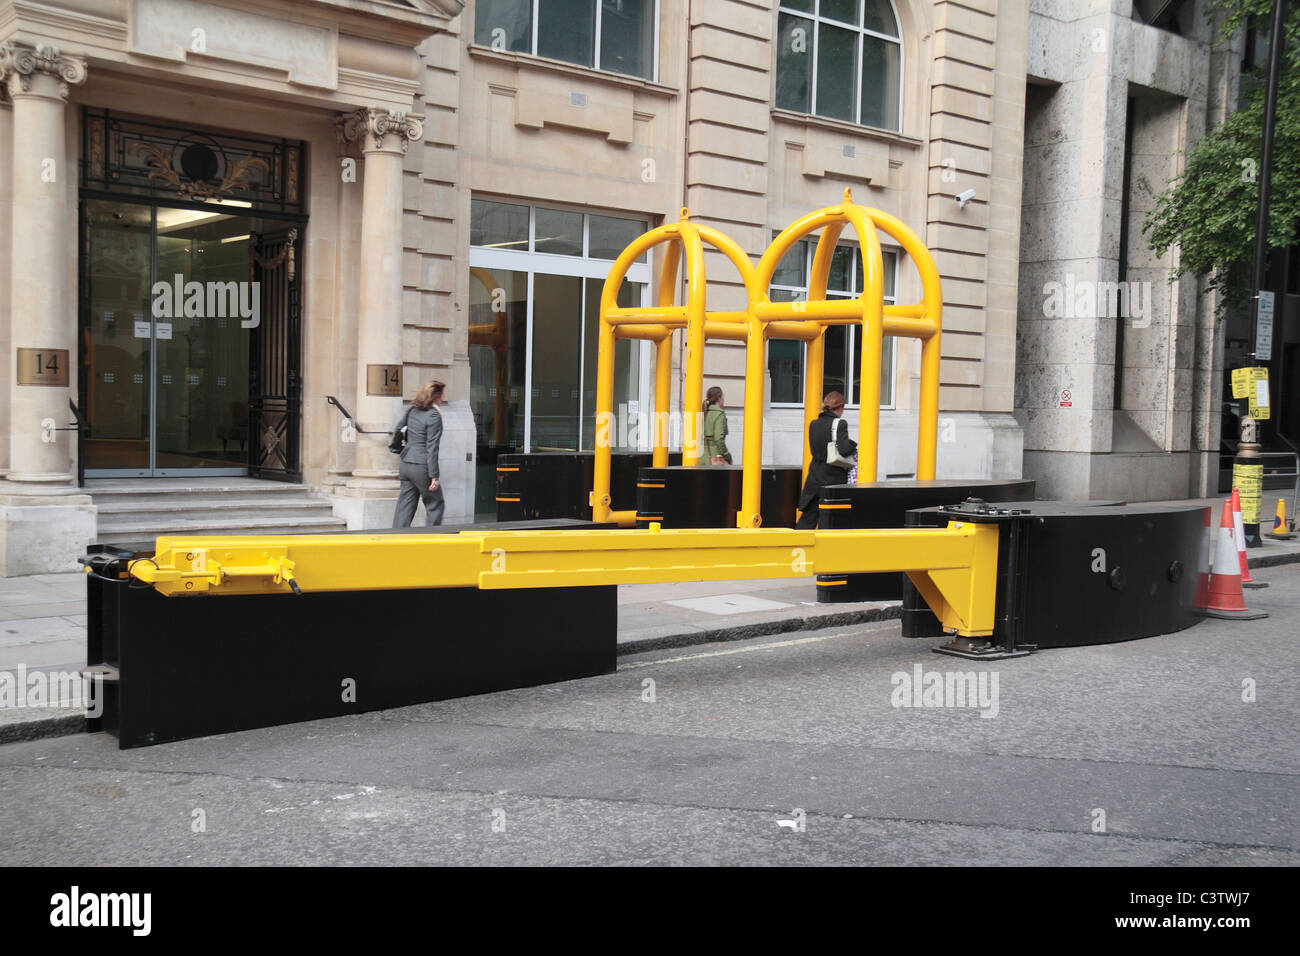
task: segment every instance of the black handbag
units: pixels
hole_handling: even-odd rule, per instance
[[[388,445],[390,452],[397,454],[401,454],[406,446],[406,439],[407,421],[409,417],[410,407],[408,406],[400,422],[394,429],[390,437],[390,441]]]

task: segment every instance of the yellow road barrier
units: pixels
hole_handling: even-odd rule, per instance
[[[459,587],[487,589],[560,587],[732,579],[805,578],[820,573],[906,573],[946,627],[971,638],[993,633],[999,532],[996,525],[954,521],[942,529],[800,531],[788,529],[633,530],[465,531],[455,534],[387,534],[159,537],[155,557],[132,561],[129,574],[166,595],[209,595]]]

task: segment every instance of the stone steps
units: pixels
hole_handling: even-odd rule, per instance
[[[129,481],[87,482],[85,490],[91,495],[98,512],[97,541],[149,550],[160,535],[185,535],[290,534],[346,530],[346,521],[334,515],[330,502],[312,495],[305,485],[237,479],[189,479],[143,480],[133,487]]]

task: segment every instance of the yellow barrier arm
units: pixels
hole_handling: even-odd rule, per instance
[[[481,531],[428,535],[417,534],[160,537],[155,558],[132,561],[128,572],[165,595],[209,595],[459,587],[487,589],[585,586],[630,583],[807,577],[819,573],[907,573],[945,626],[964,636],[988,636],[994,627],[998,526],[955,521],[944,528],[813,531],[784,529]]]

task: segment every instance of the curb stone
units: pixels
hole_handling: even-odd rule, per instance
[[[616,656],[621,657],[648,652],[673,649],[709,643],[723,643],[793,632],[824,629],[901,618],[901,603],[894,603],[887,606],[839,613],[793,617],[646,639],[619,643]]]

